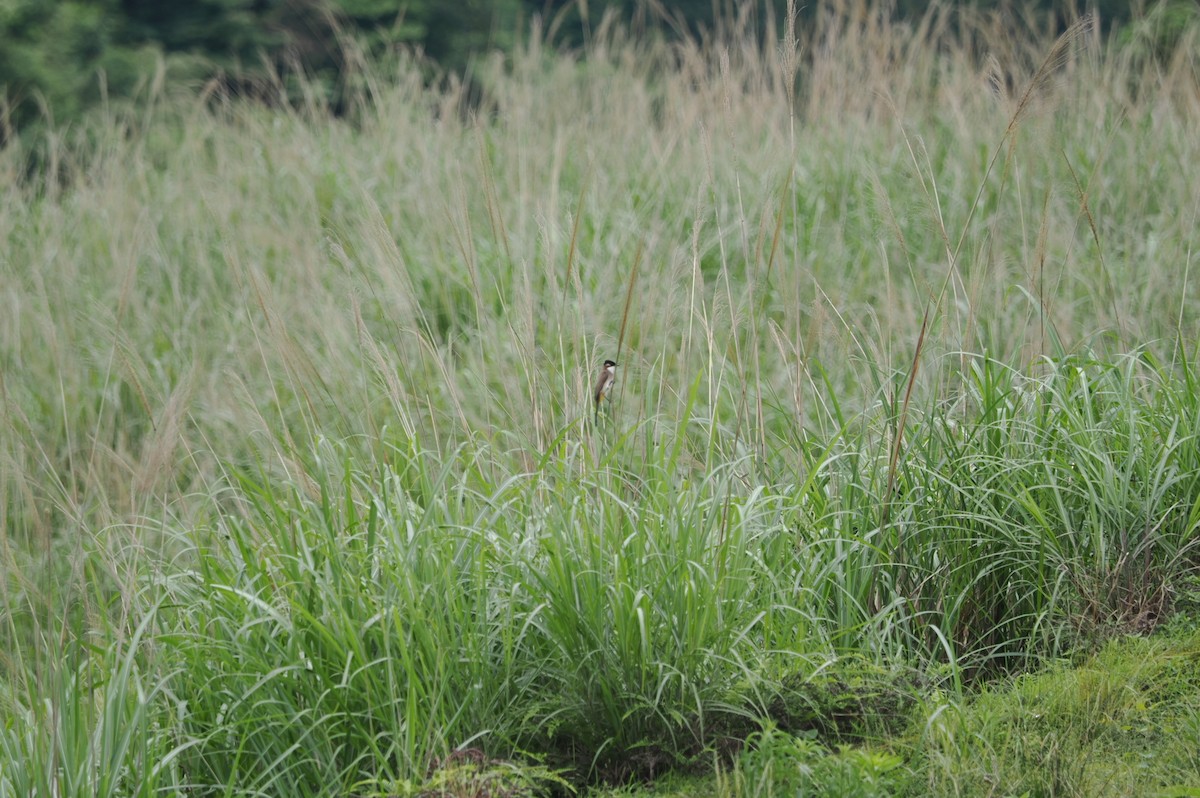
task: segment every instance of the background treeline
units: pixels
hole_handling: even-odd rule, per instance
[[[279,75],[307,74],[324,92],[335,110],[343,97],[347,36],[372,55],[401,45],[418,49],[437,69],[459,73],[469,72],[472,56],[482,51],[509,48],[538,17],[556,45],[578,46],[608,13],[633,27],[670,37],[697,34],[750,9],[751,23],[763,28],[782,23],[787,0],[738,3],[731,0],[615,0],[611,2],[572,0],[197,0],[177,4],[158,0],[0,0],[0,142],[34,120],[68,121],[105,97],[130,97],[154,80],[200,83],[215,80],[242,93],[275,93]],[[1166,48],[1198,13],[1197,0],[1169,0],[1151,5],[1112,0],[1095,0],[1091,5],[1109,29],[1131,20],[1153,18],[1153,48]],[[1020,5],[978,0],[975,7],[1051,10],[1068,16],[1082,9],[1047,0]],[[895,14],[916,18],[929,7],[925,0],[896,0]],[[800,4],[801,24],[820,11],[821,2]]]

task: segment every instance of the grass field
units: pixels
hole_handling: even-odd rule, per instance
[[[581,55],[550,52],[536,30],[512,57],[481,57],[475,91],[447,79],[429,88],[427,67],[409,57],[361,66],[359,104],[333,119],[313,86],[300,103],[271,109],[203,88],[149,86],[136,106],[107,108],[87,124],[46,134],[36,179],[15,145],[0,154],[0,754],[0,795],[518,796],[654,780],[665,795],[1198,795],[1200,760],[1182,741],[1200,732],[1196,632],[1200,515],[1199,302],[1191,279],[1200,210],[1200,95],[1194,35],[1166,62],[1077,26],[1059,40],[1045,21],[941,14],[904,26],[849,0],[781,42],[758,43],[736,23],[704,43],[666,45],[602,26]],[[593,422],[589,385],[604,358],[620,362],[613,398]]]

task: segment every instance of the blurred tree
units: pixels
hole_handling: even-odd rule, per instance
[[[152,69],[155,59],[152,47],[117,48],[112,45],[121,20],[112,0],[45,2],[41,0],[0,0],[0,95],[5,111],[5,127],[18,128],[41,115],[43,107],[57,119],[69,119],[84,107],[98,100],[103,89],[118,96],[131,92],[140,76]],[[105,76],[103,83],[96,77],[101,74]]]
[[[1192,48],[1185,54],[1189,59],[1195,75],[1200,76],[1200,69],[1196,68],[1197,58],[1200,53],[1200,3],[1196,0],[1163,0],[1117,33],[1117,41],[1126,48],[1134,63],[1144,65],[1155,63],[1160,66],[1168,64],[1182,46]]]

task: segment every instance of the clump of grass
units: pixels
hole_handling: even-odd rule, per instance
[[[1107,362],[1083,356],[1043,362],[1038,370],[1023,374],[988,357],[960,356],[969,366],[961,394],[914,413],[907,456],[896,471],[873,442],[886,434],[887,414],[848,426],[839,444],[813,463],[789,508],[786,523],[797,532],[798,559],[810,569],[802,582],[810,613],[839,634],[832,641],[849,653],[864,648],[923,655],[984,672],[1021,666],[1031,658],[1072,645],[1081,633],[1151,628],[1170,606],[1171,585],[1197,567],[1196,460],[1200,438],[1187,365],[1181,376],[1149,357],[1131,356]],[[878,507],[891,505],[890,524],[880,527]]]
[[[774,574],[762,570],[760,536],[771,534],[772,504],[752,497],[728,506],[722,485],[706,481],[677,496],[647,470],[634,494],[617,471],[575,475],[570,461],[544,463],[541,471],[482,493],[470,466],[488,454],[484,448],[432,470],[430,453],[393,453],[393,461],[367,473],[333,448],[307,474],[307,488],[281,493],[260,480],[243,484],[247,518],[196,535],[198,572],[172,584],[173,621],[166,630],[173,693],[190,697],[182,733],[191,742],[181,766],[203,781],[287,790],[314,783],[411,782],[449,752],[471,744],[505,756],[516,750],[540,750],[580,774],[659,771],[708,744],[714,715],[744,713],[761,680],[757,676],[763,615],[780,615],[794,625]],[[806,651],[799,636],[789,642],[793,656]],[[722,524],[721,515],[734,512],[740,517]]]
[[[747,740],[747,748],[728,777],[726,794],[733,796],[769,796],[777,795],[806,796],[842,795],[857,798],[881,798],[892,795],[899,783],[896,771],[903,762],[899,757],[887,753],[858,748],[846,748],[831,752],[812,740],[790,734],[769,726]]]
[[[89,635],[101,645],[85,640],[43,640],[46,658],[36,657],[30,673],[16,675],[37,680],[33,685],[14,679],[0,682],[0,704],[6,720],[0,730],[0,796],[47,795],[78,796],[136,796],[144,798],[184,787],[177,757],[188,747],[179,744],[167,710],[167,676],[147,665],[145,651],[155,616],[151,613],[142,618],[130,638],[106,641],[98,634]]]

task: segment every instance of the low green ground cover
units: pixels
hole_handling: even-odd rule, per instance
[[[892,702],[872,703],[904,680],[881,679],[877,670],[860,666],[858,699],[868,710],[852,735],[789,733],[773,725],[749,738],[740,754],[708,775],[662,779],[658,784],[592,792],[597,796],[761,796],[782,795],[915,796],[936,795],[1190,796],[1200,794],[1200,760],[1195,743],[1200,727],[1200,627],[1194,615],[1178,615],[1154,636],[1115,638],[1093,653],[1051,663],[1014,679],[1000,681],[957,698],[946,692],[904,689],[910,705],[896,724]],[[883,731],[870,716],[872,710],[892,719]],[[835,689],[834,701],[848,694]],[[828,686],[813,686],[809,690],[828,691]]]

